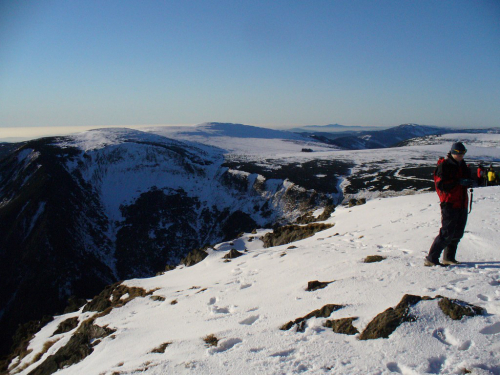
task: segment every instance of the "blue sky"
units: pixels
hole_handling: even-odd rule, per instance
[[[500,1],[427,0],[369,1],[358,0],[340,1],[257,0],[247,1],[159,1],[76,1],[4,1],[0,1],[0,127],[137,125],[144,124],[192,124],[210,121],[233,122],[274,127],[290,127],[295,125],[340,123],[346,125],[393,126],[409,122],[439,126],[480,127],[500,126]]]

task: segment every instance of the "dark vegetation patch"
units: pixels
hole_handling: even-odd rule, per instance
[[[208,253],[202,249],[192,249],[187,255],[181,262],[183,264],[188,267],[192,266],[200,262],[205,259],[208,255]]]
[[[93,317],[83,322],[77,330],[72,336],[66,345],[61,348],[54,354],[50,356],[37,367],[28,375],[49,375],[65,367],[70,366],[81,361],[93,352],[93,347],[99,344],[100,340],[115,332],[115,330],[105,327],[101,327],[93,323],[96,317]]]
[[[466,316],[471,317],[479,315],[483,315],[485,313],[485,309],[456,299],[451,299],[443,297],[438,304],[442,311],[453,320],[460,320]]]
[[[329,284],[333,282],[334,281],[323,282],[317,281],[319,280],[315,280],[313,281],[309,281],[308,284],[306,291],[313,291],[327,287]]]
[[[10,354],[0,361],[0,373],[5,373],[11,361],[17,357],[21,360],[33,351],[28,348],[30,342],[34,335],[42,329],[45,325],[53,320],[53,316],[45,316],[40,320],[30,321],[19,325],[13,337],[13,341]]]
[[[157,347],[150,351],[152,352],[149,353],[165,353],[166,348],[173,343],[171,342],[166,342]]]
[[[294,225],[290,225],[279,227],[272,231],[274,232],[268,233],[261,238],[264,243],[264,248],[272,247],[281,245],[293,242],[313,236],[316,233],[333,227],[333,224],[314,223],[304,226]]]
[[[218,344],[219,339],[213,334],[211,334],[204,337],[203,340],[205,343],[207,347],[216,347]]]
[[[323,213],[316,217],[315,218],[312,214],[312,210],[299,217],[296,221],[297,224],[307,224],[315,222],[324,221],[328,219],[335,210],[335,206],[333,205],[327,205],[324,209]]]
[[[349,170],[353,167],[352,163],[336,160],[313,160],[300,163],[295,162],[286,164],[281,160],[267,159],[259,163],[246,161],[230,160],[226,161],[223,165],[229,168],[246,172],[259,174],[268,179],[279,179],[283,180],[287,179],[296,184],[308,190],[313,189],[319,193],[329,194],[334,193],[338,193],[338,186],[341,178],[349,174]],[[318,175],[326,175],[326,177],[318,177]],[[280,169],[275,167],[280,165]]]
[[[348,203],[348,207],[352,207],[366,204],[366,198],[362,198],[356,199],[352,198],[354,199],[350,199]]]
[[[101,316],[109,313],[114,308],[120,307],[137,297],[145,297],[151,295],[156,290],[147,291],[142,288],[134,287],[129,287],[120,283],[116,283],[106,287],[100,294],[96,296],[84,307],[83,312],[92,311],[100,312]],[[121,298],[126,295],[129,295],[124,298]]]
[[[44,344],[41,351],[35,355],[32,361],[31,362],[28,366],[39,361],[43,356],[59,339],[54,339],[56,340],[50,340],[44,343]]]
[[[150,297],[152,300],[162,302],[166,300],[166,298],[162,296],[154,295]]]
[[[57,328],[55,332],[54,330],[53,336],[59,334],[68,332],[77,327],[79,322],[79,318],[77,317],[73,317],[65,320],[60,323]]]
[[[380,262],[387,258],[379,255],[370,255],[365,258],[363,262],[366,263],[371,263]]]
[[[356,327],[353,326],[353,321],[359,319],[356,317],[352,317],[350,318],[345,318],[334,320],[328,320],[324,323],[324,327],[331,328],[332,328],[333,332],[341,334],[354,335],[358,333],[360,333],[359,332]]]
[[[85,298],[79,298],[75,296],[71,296],[68,300],[68,304],[64,311],[64,314],[75,312],[77,311],[88,302]]]
[[[304,332],[305,328],[305,324],[308,319],[315,318],[327,318],[334,312],[344,307],[343,305],[328,304],[319,309],[311,312],[303,317],[298,318],[283,325],[279,330],[289,330],[295,325],[297,325],[297,332]]]

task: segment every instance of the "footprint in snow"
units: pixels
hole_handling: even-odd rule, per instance
[[[457,349],[462,351],[467,350],[471,347],[472,343],[471,340],[461,341],[456,338],[447,330],[443,328],[439,328],[434,331],[432,336],[437,339],[442,343],[448,346],[453,346],[457,347]]]
[[[446,360],[446,356],[441,356],[437,357],[433,357],[428,359],[429,364],[428,368],[427,373],[434,374],[439,374]]]
[[[494,324],[486,327],[479,332],[485,335],[494,335],[500,333],[500,322],[498,322]]]
[[[233,338],[222,341],[220,341],[217,346],[218,347],[210,348],[208,351],[209,354],[214,354],[224,352],[231,349],[236,345],[243,342],[241,339],[237,338]]]
[[[480,299],[482,301],[483,301],[487,302],[491,300],[491,298],[482,294],[478,294],[477,296],[479,300]]]
[[[393,362],[391,362],[386,364],[387,368],[390,372],[396,373],[400,373],[401,374],[402,372],[397,363]]]
[[[252,325],[261,317],[258,315],[254,315],[256,316],[251,316],[239,322],[239,324],[244,325]]]
[[[289,349],[291,350],[287,350],[274,353],[269,356],[273,357],[287,357],[291,355],[295,352],[295,349]]]
[[[229,308],[225,307],[219,308],[221,307],[213,306],[211,308],[211,312],[215,314],[226,314],[230,313]]]

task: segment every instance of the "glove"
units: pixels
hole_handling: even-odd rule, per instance
[[[460,185],[464,186],[469,187],[473,185],[473,180],[469,179],[460,179],[459,182]]]

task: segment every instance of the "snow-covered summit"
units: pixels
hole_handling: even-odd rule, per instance
[[[335,226],[307,239],[286,245],[263,249],[257,235],[246,234],[237,241],[216,246],[205,260],[192,267],[180,267],[161,276],[126,281],[125,285],[151,291],[150,295],[138,297],[100,317],[91,311],[61,315],[43,328],[29,344],[30,354],[14,363],[27,374],[64,347],[78,328],[63,333],[53,334],[63,321],[76,318],[78,327],[89,318],[107,334],[91,344],[91,353],[80,362],[60,370],[57,374],[131,374],[139,372],[147,374],[183,373],[200,374],[287,374],[300,373],[323,374],[428,374],[500,374],[500,276],[498,254],[498,239],[500,207],[500,187],[476,189],[474,204],[465,235],[459,246],[458,257],[463,263],[455,267],[431,268],[423,267],[423,258],[439,228],[440,220],[438,199],[435,193],[375,200],[353,208],[339,208],[327,222]],[[398,303],[405,294],[458,299],[487,310],[483,315],[453,320],[442,312],[436,300],[421,301],[411,308],[412,321],[404,322],[387,338],[360,341],[359,336],[336,333],[324,326],[326,320],[352,318],[354,328],[361,332],[375,316]],[[309,318],[299,329],[279,330],[283,325],[328,304],[342,306],[327,318]],[[225,262],[222,256],[232,247],[247,248],[243,256]],[[322,289],[307,292],[308,281],[330,282]],[[369,255],[383,256],[382,262],[367,264],[362,261]],[[126,302],[130,295],[122,295],[121,299]]]

